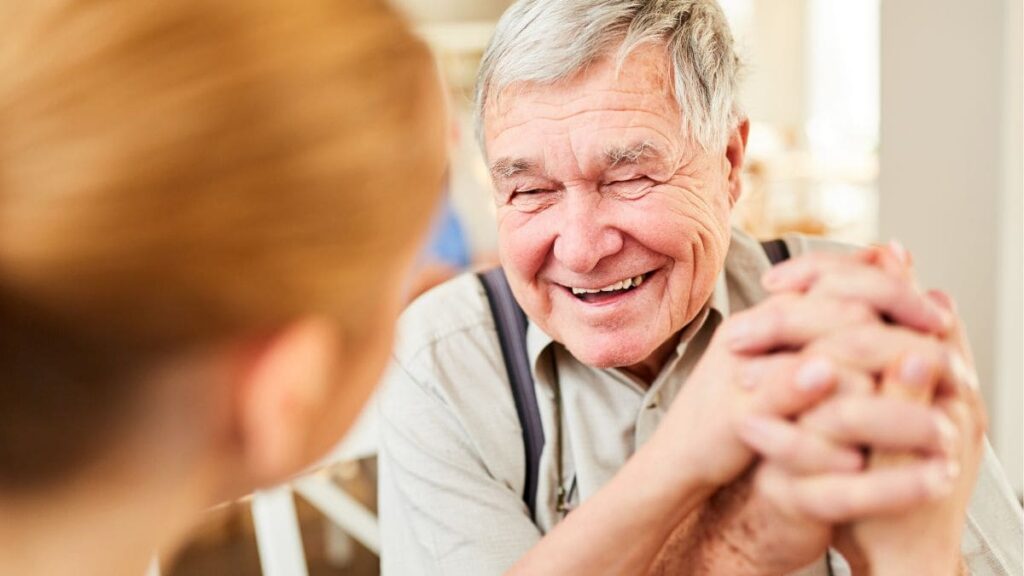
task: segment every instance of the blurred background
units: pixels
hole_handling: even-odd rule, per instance
[[[763,239],[794,231],[864,244],[898,238],[912,251],[923,284],[943,288],[955,297],[968,327],[990,417],[990,438],[1018,496],[1024,483],[1024,395],[1024,322],[1022,272],[1024,265],[1024,198],[1022,134],[1022,0],[990,0],[968,3],[945,0],[719,0],[731,22],[746,69],[740,100],[752,121],[744,197],[735,213],[736,224]],[[321,575],[376,575],[374,425],[368,419],[330,458],[336,464],[304,481],[211,511],[184,552],[160,566],[163,573],[185,576],[214,574]],[[495,261],[496,238],[489,177],[475,141],[471,113],[472,91],[479,59],[508,0],[397,0],[436,52],[451,92],[453,153],[448,197],[423,260],[418,290],[423,290],[461,270]]]

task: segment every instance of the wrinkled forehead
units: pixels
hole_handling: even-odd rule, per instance
[[[642,48],[635,51],[618,66],[613,58],[602,58],[571,78],[549,83],[517,82],[501,88],[488,98],[484,116],[484,138],[488,159],[491,163],[500,158],[528,158],[542,153],[539,147],[561,140],[580,156],[603,157],[615,149],[628,150],[642,144],[668,154],[678,152],[684,133],[679,107],[674,95],[669,62],[663,50]]]

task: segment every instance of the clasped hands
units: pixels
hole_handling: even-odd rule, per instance
[[[820,559],[828,546],[840,550],[857,575],[960,574],[959,540],[984,446],[985,414],[963,328],[949,296],[917,288],[908,252],[895,244],[850,254],[808,254],[780,264],[764,275],[763,284],[771,296],[759,305],[726,319],[664,421],[665,434],[676,434],[687,465],[695,467],[713,495],[694,512],[700,521],[690,522],[682,565],[692,574],[785,575]]]

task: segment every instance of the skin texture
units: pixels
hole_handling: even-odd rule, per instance
[[[706,152],[689,141],[681,128],[680,112],[670,91],[668,60],[661,47],[645,47],[632,54],[617,75],[612,61],[605,59],[592,64],[582,76],[554,85],[511,85],[499,93],[485,114],[487,154],[496,186],[501,260],[515,295],[531,319],[584,363],[601,368],[623,367],[644,380],[652,381],[682,328],[695,317],[710,295],[729,246],[729,213],[740,192],[739,176],[746,136],[746,123],[734,129],[726,149]],[[640,287],[602,304],[581,302],[566,287],[597,289],[640,274],[651,274]],[[616,151],[634,152],[615,162]]]

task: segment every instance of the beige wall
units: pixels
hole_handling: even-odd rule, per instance
[[[1020,0],[1007,0],[1004,47],[1003,154],[1004,163],[1000,229],[1001,233],[999,269],[998,348],[996,375],[997,388],[993,432],[999,442],[1007,470],[1015,480],[1018,493],[1022,492],[1021,479],[1024,474],[1024,391],[1024,265],[1024,225],[1021,220],[1024,209],[1024,109],[1024,44],[1022,37],[1024,14]]]
[[[1021,490],[1021,301],[1020,111],[1020,0],[989,1],[965,3],[953,0],[901,0],[881,2],[881,81],[880,228],[882,238],[898,237],[913,251],[923,282],[950,291],[958,302],[969,332],[992,421],[991,436],[1016,489]],[[1006,20],[1015,11],[1016,24]],[[1016,35],[1017,49],[1008,46]],[[1017,66],[1010,65],[1016,49]]]

